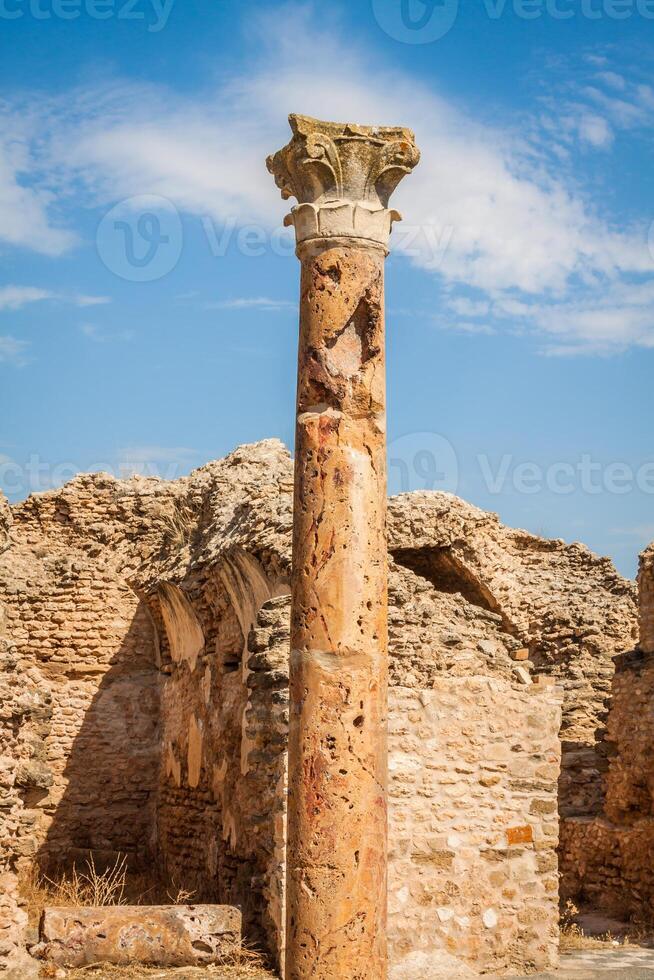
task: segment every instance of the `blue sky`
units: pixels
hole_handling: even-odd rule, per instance
[[[287,209],[265,168],[265,156],[287,142],[289,110],[328,118],[413,127],[423,154],[420,166],[398,189],[393,203],[404,213],[387,266],[389,489],[445,488],[498,513],[505,522],[553,537],[583,541],[633,576],[638,551],[654,537],[654,448],[653,444],[654,294],[654,0],[370,0],[308,4],[222,0],[0,0],[0,485],[14,501],[90,468],[178,476],[242,443],[275,435],[292,446],[299,268],[281,221]]]

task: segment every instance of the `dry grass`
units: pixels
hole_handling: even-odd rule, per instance
[[[632,923],[624,933],[621,929],[619,935],[615,935],[609,931],[600,934],[588,935],[578,923],[576,919],[581,912],[571,900],[567,900],[560,919],[560,948],[562,952],[567,952],[585,950],[605,950],[609,947],[635,948],[652,945],[653,937],[652,928]]]
[[[253,980],[274,980],[277,975],[267,970],[261,955],[240,943],[236,943],[230,948],[225,950],[219,962],[205,967],[154,967],[134,965],[128,966],[115,966],[103,963],[93,964],[81,968],[65,971],[66,980],[137,980],[195,980]],[[41,972],[42,978],[54,978],[60,976],[57,972],[58,968],[51,964],[45,964]]]
[[[118,856],[113,865],[99,872],[91,854],[81,871],[76,865],[54,877],[43,876],[34,865],[20,878],[20,888],[32,923],[36,923],[44,907],[72,907],[126,905],[188,905],[198,900],[195,892],[180,886],[174,879],[167,883],[147,875],[128,871],[126,857]]]
[[[119,856],[113,865],[102,871],[97,870],[92,856],[86,861],[85,869],[80,871],[75,865],[67,875],[62,875],[54,879],[40,874],[34,866],[21,877],[20,884],[21,895],[26,899],[28,913],[32,922],[37,921],[42,909],[47,906],[65,907],[106,906],[126,904],[125,894],[127,885],[126,858]]]
[[[111,966],[106,964],[95,964],[84,968],[66,972],[66,980],[275,980],[276,975],[256,966],[211,966],[203,968],[165,968],[132,966],[128,967]],[[48,975],[43,973],[44,979]]]

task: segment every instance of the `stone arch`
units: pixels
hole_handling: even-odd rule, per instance
[[[249,699],[248,638],[262,606],[272,597],[289,592],[288,580],[275,564],[235,546],[185,581],[158,583],[151,594],[154,615],[162,630],[161,753],[155,832],[158,859],[165,875],[178,886],[193,892],[195,900],[230,902],[242,906],[247,930],[251,924],[255,931],[260,917],[253,881],[259,872],[248,830],[248,799],[244,779],[252,746],[246,721]]]
[[[456,555],[451,547],[396,548],[391,553],[395,561],[431,583],[437,591],[451,594],[459,593],[470,603],[495,614],[503,615],[498,600],[477,575]]]

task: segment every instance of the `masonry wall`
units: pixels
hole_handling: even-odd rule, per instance
[[[639,645],[640,649],[648,653],[654,653],[654,543],[641,556],[638,581],[639,589],[639,618],[640,638]]]
[[[522,970],[526,963],[542,971],[556,965],[558,944],[558,887],[556,850],[558,839],[557,786],[560,758],[561,690],[545,683],[519,688],[497,678],[445,678],[428,691],[391,688],[389,714],[389,747],[390,791],[389,937],[394,961],[416,950],[444,949],[483,972]]]
[[[604,781],[604,796],[602,810],[596,815],[562,821],[561,832],[561,894],[582,906],[602,910],[619,918],[653,922],[654,892],[654,648],[652,633],[654,614],[654,549],[650,548],[641,557],[639,577],[639,617],[641,636],[638,648],[617,658],[610,699],[605,745],[608,758],[608,766]]]
[[[391,686],[389,701],[389,938],[392,963],[401,969],[402,957],[418,951],[426,955],[448,952],[482,970],[507,971],[529,964],[544,969],[556,964],[558,937],[558,887],[556,848],[558,840],[557,785],[560,760],[559,737],[561,690],[546,682],[523,687],[502,678],[443,676],[428,690]],[[255,737],[247,758],[248,797],[259,804],[243,816],[261,871],[259,879],[265,911],[266,936],[271,949],[280,953],[283,946],[285,778],[286,774],[288,598],[265,603],[250,637],[250,693],[246,717]]]
[[[654,906],[654,654],[638,650],[620,659],[614,681],[608,727],[611,760],[606,782],[606,798],[603,811],[598,817],[564,820],[561,833],[562,897],[573,899],[578,905],[603,910],[617,918],[654,921],[652,910]]]
[[[0,944],[21,925],[15,875],[37,856],[43,865],[120,853],[195,896],[244,905],[246,936],[280,951],[283,943],[286,746],[288,719],[288,587],[292,516],[292,463],[285,447],[273,441],[242,448],[178,481],[81,476],[63,489],[30,498],[16,507],[9,551],[0,555],[0,605],[6,605],[0,728],[0,774],[10,805],[0,809],[0,869],[6,898],[0,904]],[[531,727],[544,731],[543,754],[552,748],[551,690],[529,685],[530,673],[550,674],[565,690],[563,734],[567,777],[561,784],[564,813],[597,814],[607,744],[601,733],[616,653],[628,649],[636,617],[631,584],[581,546],[550,542],[502,527],[497,518],[446,494],[409,494],[389,501],[389,600],[391,704],[412,704],[410,727],[403,707],[392,718],[398,758],[411,743],[419,767],[397,766],[393,786],[402,843],[394,901],[433,938],[434,954],[461,940],[468,962],[499,969],[546,961],[556,908],[543,897],[551,887],[553,826],[552,789],[544,775],[532,778],[538,760]],[[458,851],[447,839],[462,833],[454,825],[469,796],[476,804],[467,811],[468,834]],[[528,922],[531,894],[544,907],[549,922]],[[0,506],[0,552],[7,539],[7,508]],[[468,877],[483,884],[478,899],[462,887]],[[445,841],[434,861],[424,839]],[[407,937],[396,931],[393,942],[398,957]],[[433,714],[433,691],[448,706]],[[512,828],[517,836],[503,847],[502,835]],[[499,744],[509,742],[508,758],[500,757]],[[513,764],[530,773],[521,783]]]
[[[39,865],[45,870],[81,862],[93,851],[97,860],[111,862],[124,853],[133,865],[143,865],[152,851],[152,819],[158,755],[158,678],[154,629],[146,607],[111,564],[71,549],[64,558],[52,553],[36,554],[31,573],[40,576],[38,595],[21,592],[20,580],[5,587],[16,590],[7,609],[7,626],[19,657],[34,665],[49,696],[49,718],[42,745],[31,761],[29,781],[24,794],[27,805],[34,809],[35,846]]]

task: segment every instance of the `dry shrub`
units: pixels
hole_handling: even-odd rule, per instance
[[[55,879],[40,875],[35,866],[22,876],[20,884],[21,893],[25,899],[29,915],[32,921],[36,920],[44,907],[112,906],[126,904],[124,899],[127,877],[126,860],[125,856],[119,856],[113,865],[102,871],[97,870],[93,857],[90,855],[82,872],[75,865],[68,875],[62,875]]]
[[[113,865],[100,872],[96,869],[94,858],[92,854],[86,861],[86,870],[81,872],[74,865],[69,878],[63,877],[55,881],[45,877],[45,881],[50,888],[53,898],[52,904],[64,906],[112,906],[124,904],[127,870],[127,860],[125,856],[118,856]]]
[[[197,893],[195,890],[189,890],[183,887],[179,886],[173,875],[170,881],[170,885],[165,888],[165,894],[169,903],[175,905],[187,905],[192,903]],[[159,887],[163,889],[164,886]]]
[[[265,966],[265,961],[263,956],[257,951],[249,947],[241,940],[237,940],[225,948],[216,965],[222,966],[239,968],[243,970],[251,970],[255,972],[263,970]]]
[[[561,951],[604,949],[608,946],[628,945],[628,939],[619,940],[609,932],[595,936],[587,935],[575,920],[580,911],[573,901],[568,898],[560,916],[560,947]]]

